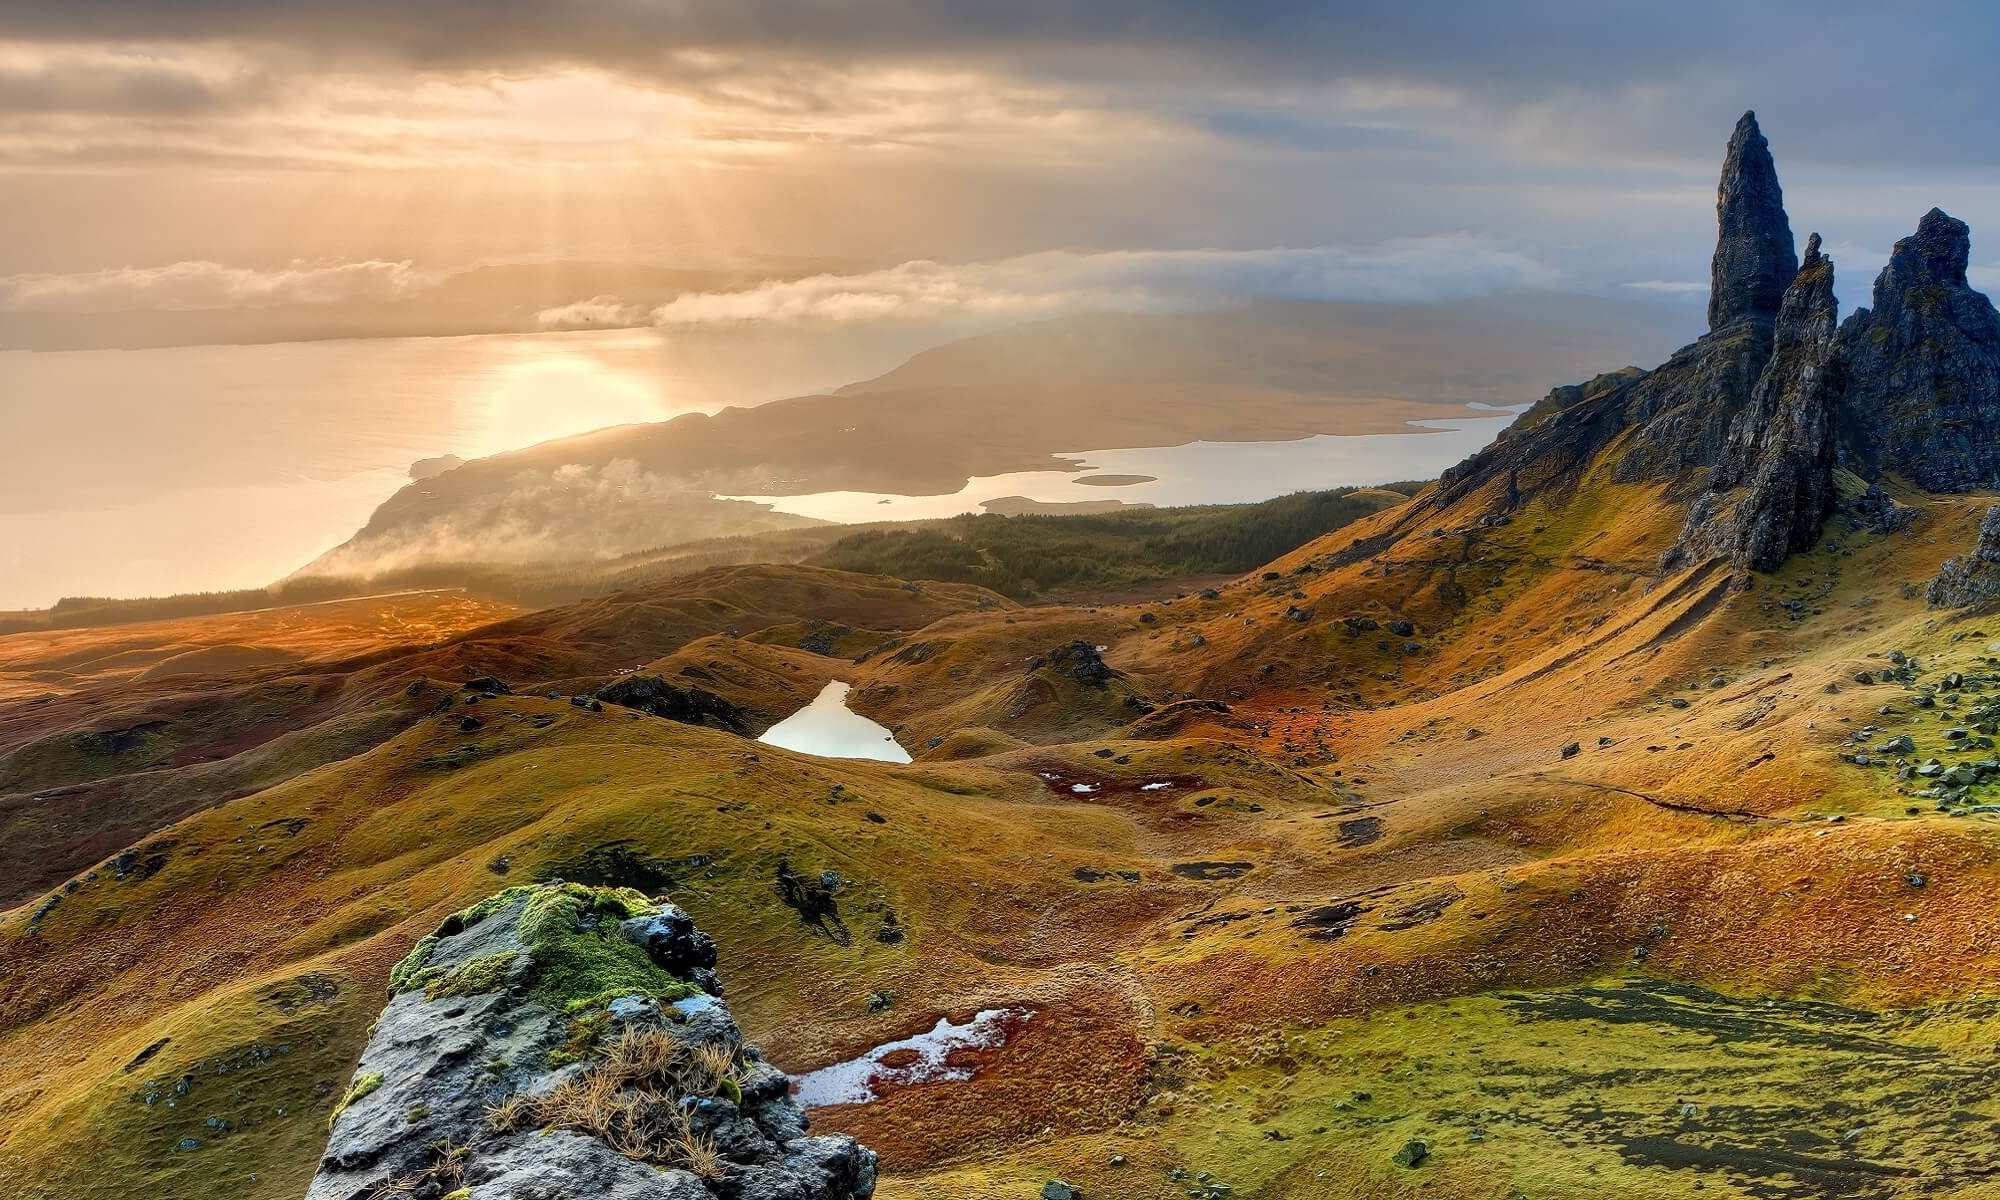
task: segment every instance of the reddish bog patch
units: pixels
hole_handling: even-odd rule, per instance
[[[887,1170],[911,1170],[1008,1146],[1049,1127],[1067,1131],[1103,1130],[1127,1118],[1142,1098],[1149,1061],[1129,1006],[1117,993],[1087,990],[1006,1019],[1003,1038],[993,1045],[966,1045],[948,1051],[943,1065],[956,1079],[909,1082],[882,1079],[874,1100],[814,1109],[814,1127],[849,1132],[880,1153]]]
[[[1024,1008],[985,1009],[960,1022],[942,1016],[932,1028],[878,1047],[858,1057],[805,1074],[794,1085],[799,1102],[808,1109],[872,1103],[900,1089],[974,1079],[989,1054],[1004,1049],[1033,1014]]]

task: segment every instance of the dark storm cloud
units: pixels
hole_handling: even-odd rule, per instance
[[[220,42],[278,47],[316,59],[433,69],[519,69],[573,63],[688,87],[781,60],[836,66],[895,60],[950,63],[1097,90],[1116,105],[1173,113],[1218,136],[1309,148],[1354,138],[1370,126],[1242,103],[1190,112],[1189,91],[1226,85],[1256,97],[1344,82],[1442,89],[1432,103],[1459,123],[1565,151],[1683,159],[1709,155],[1733,111],[1754,106],[1784,129],[1791,160],[1960,163],[1991,141],[2000,85],[1990,63],[2000,22],[1991,3],[1955,0],[1900,5],[1708,1],[1645,5],[1559,0],[1518,4],[1134,0],[712,0],[3,0],[0,37],[41,42]],[[1377,127],[1410,122],[1392,96]],[[740,56],[742,63],[713,62],[686,52]]]

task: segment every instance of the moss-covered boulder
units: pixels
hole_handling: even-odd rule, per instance
[[[331,1125],[331,1136],[307,1200],[365,1200],[391,1195],[423,1200],[509,1200],[518,1195],[585,1195],[616,1200],[862,1200],[874,1191],[875,1156],[848,1137],[810,1137],[787,1078],[746,1044],[719,995],[715,946],[679,908],[628,889],[555,882],[506,889],[454,915],[419,943],[391,975],[391,996]]]

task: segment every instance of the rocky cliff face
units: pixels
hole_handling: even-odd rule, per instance
[[[1624,390],[1624,424],[1632,430],[1632,442],[1616,465],[1616,479],[1626,483],[1666,480],[1681,484],[1696,481],[1691,474],[1719,462],[1736,419],[1749,403],[1751,392],[1772,352],[1772,322],[1766,318],[1746,318],[1712,332],[1676,352],[1666,363]]]
[[[1842,426],[1854,457],[1871,468],[1899,472],[1931,492],[1957,492],[2000,485],[2000,315],[1986,297],[1969,286],[1966,273],[1970,250],[1968,225],[1934,208],[1923,217],[1915,234],[1898,242],[1889,262],[1875,283],[1871,308],[1857,310],[1841,328],[1841,350],[1850,378],[1843,403]]]
[[[306,1200],[796,1200],[867,1200],[874,1188],[875,1156],[846,1136],[811,1137],[786,1077],[746,1044],[717,993],[715,946],[682,911],[631,890],[555,883],[508,889],[454,916],[417,946],[391,976],[392,994],[330,1127],[332,1135]]]
[[[1837,309],[1832,261],[1821,253],[1818,234],[1809,239],[1805,262],[1786,291],[1774,327],[1772,353],[1753,388],[1748,405],[1733,419],[1726,443],[1710,470],[1710,490],[1692,505],[1681,538],[1664,560],[1670,566],[1711,557],[1729,558],[1738,569],[1773,570],[1791,554],[1811,547],[1834,506],[1835,413],[1841,370],[1835,356]]]
[[[1553,415],[1588,400],[1596,398],[1643,377],[1648,372],[1635,366],[1628,366],[1615,371],[1602,373],[1586,381],[1554,387],[1539,401],[1522,413],[1498,436],[1503,439],[1515,436],[1521,431],[1532,428]]]

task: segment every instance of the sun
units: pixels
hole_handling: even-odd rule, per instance
[[[471,454],[486,455],[526,447],[585,430],[660,420],[673,408],[656,379],[627,371],[601,358],[560,345],[564,339],[585,339],[607,335],[581,334],[524,339],[513,344],[511,357],[473,384],[469,404],[473,427],[469,432],[477,443],[468,448]]]

